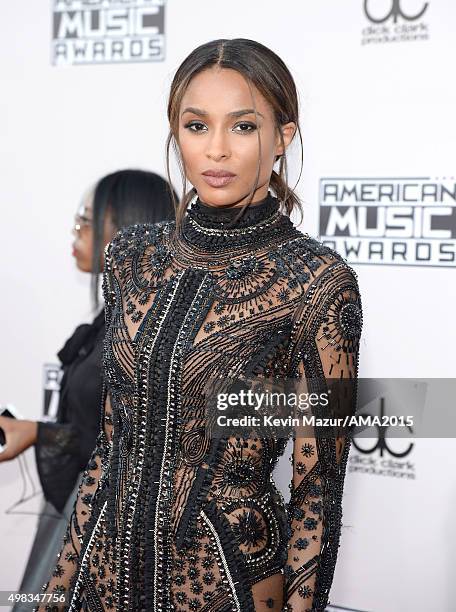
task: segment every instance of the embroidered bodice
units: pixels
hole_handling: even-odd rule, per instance
[[[343,484],[350,439],[294,436],[289,504],[285,502],[274,483],[272,471],[287,442],[279,437],[208,436],[205,400],[208,379],[249,374],[316,379],[324,386],[326,378],[345,379],[353,384],[352,407],[354,413],[362,314],[356,275],[340,255],[295,227],[271,194],[261,202],[250,206],[235,226],[231,223],[239,208],[221,209],[193,200],[179,229],[171,222],[133,226],[120,232],[106,250],[104,282],[107,327],[104,351],[105,395],[103,421],[96,448],[85,473],[60,557],[47,590],[69,594],[69,610],[174,611],[222,612],[263,610],[324,611],[332,581],[340,535]]]

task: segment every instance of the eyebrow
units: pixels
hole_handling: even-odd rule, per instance
[[[239,109],[241,110],[234,111],[226,114],[230,117],[237,118],[249,114],[255,114],[255,109]],[[209,114],[205,111],[194,107],[187,107],[182,112],[181,116],[187,113],[191,113],[203,117],[207,116]],[[260,112],[256,111],[256,114],[260,117],[265,118]]]
[[[263,118],[264,118],[262,114],[254,109],[243,109],[229,113],[228,114],[229,116],[237,118],[238,117],[249,114],[255,114]]]

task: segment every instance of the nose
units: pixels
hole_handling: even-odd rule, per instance
[[[230,157],[231,153],[229,145],[229,138],[225,131],[223,128],[212,131],[209,138],[206,142],[207,142],[206,156],[213,161],[218,162],[224,159],[228,159]]]

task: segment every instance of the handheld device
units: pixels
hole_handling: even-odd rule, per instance
[[[21,418],[16,408],[10,404],[0,406],[0,416],[17,419]],[[3,451],[6,444],[6,437],[4,431],[0,426],[0,452]]]

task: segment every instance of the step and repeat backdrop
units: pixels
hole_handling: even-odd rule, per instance
[[[1,154],[2,334],[0,402],[13,404],[25,418],[39,418],[45,402],[51,412],[57,386],[56,353],[77,324],[91,318],[88,280],[75,270],[71,256],[72,220],[86,190],[102,175],[121,168],[144,168],[165,174],[166,98],[173,73],[184,57],[197,45],[215,38],[245,37],[257,39],[277,51],[293,71],[300,93],[305,165],[299,179],[299,147],[290,147],[290,179],[305,202],[302,229],[339,251],[352,264],[359,277],[365,311],[360,373],[363,377],[428,378],[455,377],[454,306],[456,302],[456,87],[454,75],[456,4],[451,0],[240,1],[221,3],[208,0],[20,0],[3,5],[0,42],[1,88]],[[332,610],[383,612],[456,610],[454,523],[456,444],[449,429],[446,438],[386,439],[382,436],[355,440],[348,465],[341,547],[331,597]],[[40,498],[32,451],[28,451],[25,463],[0,464],[0,590],[17,589],[32,541]],[[287,490],[289,463],[281,462],[276,479]],[[432,401],[423,407],[432,418]]]

